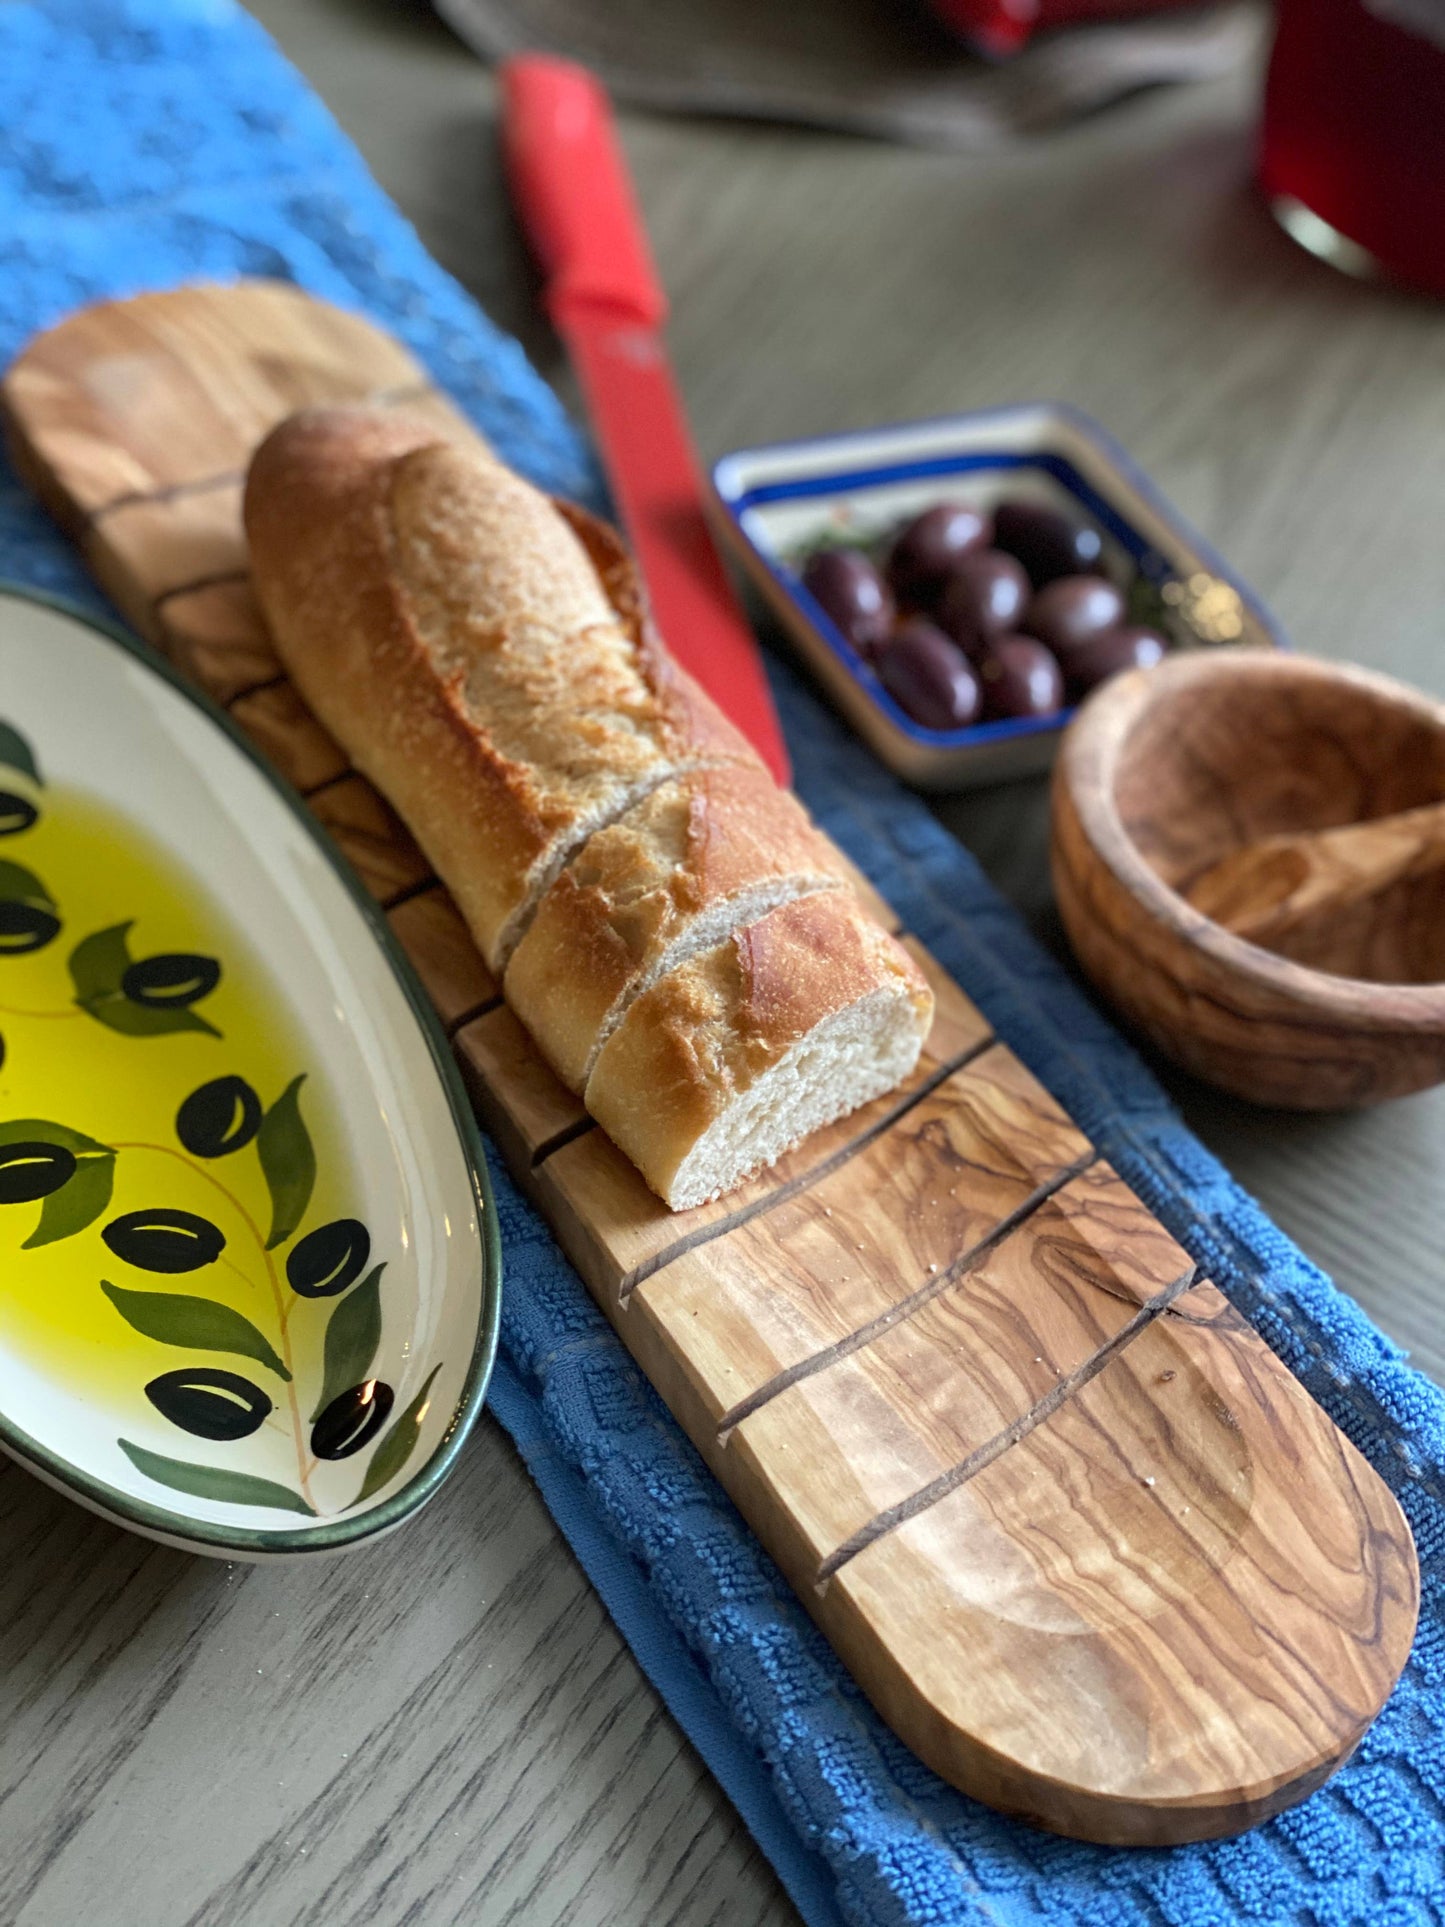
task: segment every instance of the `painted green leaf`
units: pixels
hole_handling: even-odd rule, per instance
[[[300,1111],[299,1094],[305,1075],[295,1077],[263,1117],[257,1136],[257,1150],[272,1202],[272,1221],[265,1248],[272,1249],[289,1238],[302,1219],[310,1200],[316,1176],[316,1161],[313,1145]]]
[[[44,782],[29,741],[12,725],[0,720],[0,766],[16,769],[28,777],[39,786],[43,787]]]
[[[313,1424],[327,1406],[344,1391],[366,1379],[379,1345],[382,1327],[379,1288],[381,1275],[386,1265],[378,1263],[354,1289],[339,1301],[329,1320],[325,1337],[323,1387],[311,1416]]]
[[[186,1031],[203,1033],[218,1038],[222,1035],[219,1029],[191,1009],[180,1007],[165,1008],[138,1004],[119,994],[77,1000],[87,1013],[111,1029],[127,1036],[150,1037]]]
[[[298,1494],[278,1483],[248,1474],[176,1460],[153,1452],[122,1438],[116,1442],[138,1470],[157,1483],[206,1499],[243,1505],[275,1508],[315,1516],[314,1511]]]
[[[291,1374],[261,1331],[240,1313],[227,1306],[196,1296],[176,1293],[129,1290],[102,1279],[102,1290],[129,1324],[144,1335],[168,1345],[244,1355],[259,1361],[288,1382]]]
[[[80,941],[69,955],[68,966],[74,987],[76,1002],[87,1008],[93,1000],[108,996],[119,996],[121,981],[130,961],[127,938],[133,922],[129,920],[93,933]]]
[[[128,943],[132,920],[87,935],[72,951],[67,962],[75,991],[75,1002],[92,1017],[120,1034],[136,1037],[149,1037],[182,1032],[199,1032],[220,1038],[221,1032],[189,1007],[146,1004],[127,997],[123,987],[127,971],[133,966]]]
[[[442,1365],[437,1364],[428,1375],[420,1391],[378,1446],[371,1459],[355,1503],[361,1503],[388,1484],[404,1467],[415,1447],[429,1404],[430,1388]]]
[[[33,1118],[24,1118],[0,1122],[0,1146],[16,1143],[38,1141],[56,1144],[80,1156],[87,1153],[113,1155],[110,1147],[64,1125],[48,1120]]]
[[[45,1198],[37,1228],[23,1244],[22,1249],[34,1249],[79,1233],[101,1216],[110,1203],[114,1181],[115,1153],[85,1158],[78,1162],[74,1174],[63,1187]]]
[[[47,887],[34,873],[22,866],[8,861],[0,861],[0,900],[23,902],[42,905],[52,910],[56,907]]]

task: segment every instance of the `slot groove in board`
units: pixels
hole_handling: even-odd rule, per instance
[[[498,1008],[505,1001],[501,993],[497,993],[466,1009],[450,1020],[445,1027],[447,1036],[449,1040],[468,1024]]]
[[[169,602],[186,595],[217,587],[250,583],[249,569],[237,568],[214,572],[169,587],[152,596],[152,606],[158,613]]]
[[[103,519],[119,509],[142,504],[162,504],[245,482],[245,470],[230,467],[203,477],[197,477],[148,490],[129,490],[84,511],[80,526],[84,529],[93,528]],[[437,391],[430,381],[420,380],[403,386],[382,390],[361,398],[361,406],[402,407],[429,399]]]
[[[748,1395],[724,1415],[718,1426],[718,1442],[724,1445],[734,1428],[788,1389],[865,1347],[951,1287],[984,1260],[1064,1188],[1101,1161],[1099,1152],[1092,1150],[1045,1179],[987,1233],[914,1291],[845,1337],[794,1363]]]
[[[619,1304],[624,1307],[635,1289],[678,1258],[734,1230],[818,1184],[871,1145],[949,1079],[995,1046],[998,1040],[991,1033],[937,1067],[924,1081],[906,1091],[897,1103],[867,1129],[824,1160],[727,1215],[702,1224],[633,1269],[620,1281]]]
[[[238,689],[224,698],[220,705],[229,711],[233,705],[243,701],[247,698],[275,688],[289,680],[284,672]],[[214,695],[211,700],[218,700]]]
[[[89,510],[84,519],[84,527],[91,530],[113,513],[134,506],[167,503],[211,492],[224,487],[241,485],[245,479],[245,471],[230,469],[148,490],[127,491]]]
[[[441,887],[439,879],[434,875],[428,875],[415,882],[402,886],[393,894],[383,899],[378,899],[380,908],[384,911],[390,911],[409,901],[430,891]]]
[[[814,1583],[821,1589],[848,1562],[888,1533],[916,1517],[964,1485],[1036,1429],[1097,1376],[1109,1362],[1184,1294],[1200,1282],[1198,1267],[1191,1265],[1162,1291],[1137,1309],[1133,1317],[1084,1361],[1040,1398],[1028,1411],[930,1483],[874,1517],[820,1563]]]
[[[589,1114],[576,1120],[557,1133],[534,1151],[531,1161],[531,1166],[534,1171],[552,1154],[572,1142],[598,1128],[595,1120]]]

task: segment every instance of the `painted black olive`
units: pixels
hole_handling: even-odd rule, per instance
[[[154,1008],[188,1007],[211,993],[217,986],[221,973],[219,962],[212,958],[186,953],[163,953],[131,963],[121,980],[122,993],[132,1002]]]
[[[184,1148],[193,1155],[205,1159],[219,1158],[242,1149],[255,1138],[263,1113],[257,1092],[238,1075],[226,1075],[209,1081],[196,1089],[182,1102],[176,1118],[176,1134]]]
[[[76,1170],[76,1159],[70,1151],[60,1146],[40,1141],[23,1141],[0,1147],[0,1204],[28,1203],[47,1197],[61,1188]]]
[[[366,1265],[370,1254],[370,1235],[365,1225],[355,1218],[343,1218],[321,1226],[309,1233],[296,1244],[287,1260],[287,1278],[292,1289],[301,1296],[315,1298],[338,1295],[355,1282]]]
[[[25,798],[9,791],[0,791],[0,835],[16,834],[29,828],[37,820],[38,810]]]
[[[108,1248],[125,1262],[142,1269],[160,1273],[186,1273],[213,1263],[225,1247],[225,1238],[218,1227],[204,1218],[185,1211],[158,1208],[135,1211],[118,1217],[104,1227],[101,1235]]]
[[[146,1396],[161,1414],[180,1428],[196,1436],[214,1440],[238,1440],[255,1432],[274,1409],[270,1398],[257,1386],[239,1374],[220,1369],[187,1367],[162,1374],[145,1385]]]
[[[0,956],[25,954],[42,948],[53,940],[61,928],[60,920],[52,911],[38,904],[17,899],[0,901]]]
[[[325,1407],[314,1424],[310,1439],[311,1452],[319,1459],[336,1460],[348,1457],[363,1449],[383,1427],[394,1403],[394,1390],[382,1381],[369,1380],[342,1393]]]

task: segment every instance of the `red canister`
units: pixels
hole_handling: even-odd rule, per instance
[[[1445,296],[1445,0],[1279,0],[1277,32],[1266,87],[1260,165],[1260,180],[1275,212],[1289,231],[1311,250],[1353,272],[1382,272]]]

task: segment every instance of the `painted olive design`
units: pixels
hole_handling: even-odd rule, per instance
[[[238,1373],[212,1368],[186,1367],[159,1375],[145,1386],[146,1397],[165,1418],[188,1433],[205,1439],[233,1441],[246,1437],[258,1430],[273,1409],[272,1400],[258,1387]]]
[[[288,1281],[293,1291],[304,1297],[317,1298],[339,1295],[351,1286],[362,1273],[370,1256],[371,1240],[366,1226],[355,1218],[343,1218],[318,1227],[299,1241],[288,1256],[286,1268]]]
[[[20,833],[32,826],[39,816],[35,806],[25,798],[12,792],[0,790],[0,836]]]
[[[131,1002],[152,1008],[164,1009],[189,1007],[214,991],[220,979],[221,967],[217,959],[189,953],[162,953],[132,963],[124,972],[121,982],[122,993]]]
[[[25,954],[45,947],[60,932],[61,920],[49,909],[39,904],[18,899],[0,900],[0,956]]]
[[[369,1380],[345,1391],[327,1405],[315,1422],[310,1437],[311,1452],[319,1459],[338,1460],[354,1455],[372,1441],[385,1424],[394,1403],[394,1390],[380,1380]]]
[[[256,1135],[263,1114],[259,1097],[249,1083],[238,1075],[226,1075],[207,1082],[191,1093],[181,1104],[176,1120],[176,1136],[191,1155],[206,1159],[222,1157],[246,1147]]]
[[[33,1202],[47,1197],[60,1189],[72,1176],[76,1168],[76,1159],[70,1151],[60,1146],[42,1141],[23,1141],[0,1147],[0,1205]]]
[[[143,1270],[173,1274],[193,1271],[213,1263],[225,1247],[226,1240],[219,1228],[207,1219],[182,1210],[155,1208],[126,1213],[104,1226],[101,1236],[109,1249],[122,1260]]]

